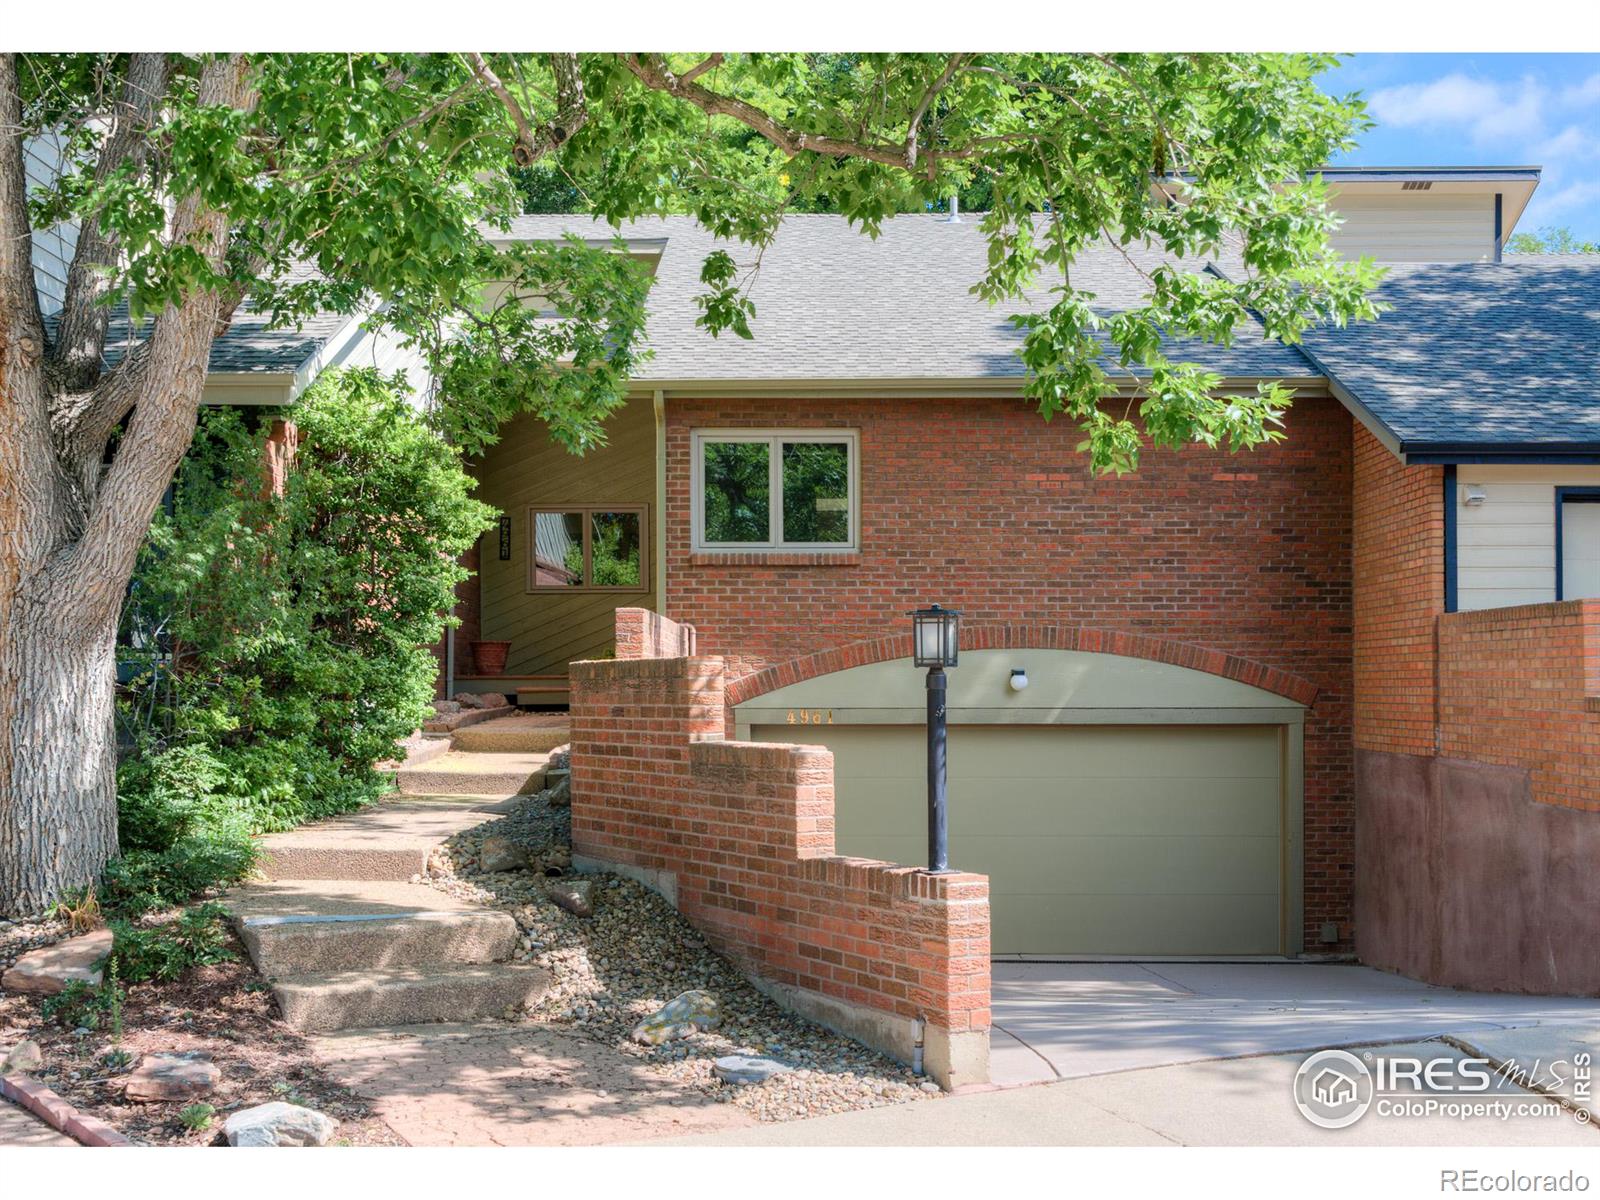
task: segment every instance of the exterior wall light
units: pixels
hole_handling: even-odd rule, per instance
[[[1474,507],[1483,505],[1487,497],[1486,490],[1482,485],[1465,485],[1463,500],[1465,505]]]
[[[1025,668],[1013,668],[1010,673],[1009,686],[1012,691],[1020,692],[1026,689],[1030,683]]]
[[[944,668],[957,666],[960,613],[936,605],[913,612],[913,658],[915,668],[926,668],[928,749],[927,756],[929,822],[929,872],[948,873],[947,764],[946,694],[948,684]]]

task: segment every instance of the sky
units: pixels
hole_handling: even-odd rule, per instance
[[[1354,55],[1319,79],[1325,90],[1337,94],[1360,91],[1376,126],[1361,137],[1360,147],[1339,161],[1363,165],[1537,165],[1543,168],[1541,181],[1517,230],[1530,232],[1544,226],[1568,226],[1581,238],[1600,240],[1600,54],[1372,54]]]

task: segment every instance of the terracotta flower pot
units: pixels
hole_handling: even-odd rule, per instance
[[[502,674],[505,669],[511,644],[509,641],[475,641],[470,643],[477,674],[481,676],[497,676]]]

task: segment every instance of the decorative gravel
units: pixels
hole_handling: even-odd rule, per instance
[[[744,1108],[761,1121],[781,1121],[929,1098],[939,1089],[896,1062],[789,1012],[763,995],[662,898],[636,882],[608,873],[591,874],[595,916],[581,919],[557,907],[546,897],[546,879],[570,871],[570,812],[548,804],[548,792],[529,798],[508,815],[457,835],[433,852],[425,882],[451,895],[506,910],[516,919],[522,934],[517,959],[540,965],[551,973],[554,985],[525,1019],[561,1026],[643,1061],[662,1075]],[[684,991],[706,989],[721,1002],[722,1027],[654,1048],[628,1039],[635,1024]],[[734,1054],[767,1056],[793,1066],[793,1070],[757,1084],[725,1084],[711,1073],[714,1059]],[[489,874],[476,870],[479,847],[487,836],[505,837],[529,853],[530,869]]]
[[[34,919],[12,920],[0,919],[0,974],[9,968],[16,960],[32,950],[47,946],[63,939],[68,933],[68,924],[65,920],[44,917]]]

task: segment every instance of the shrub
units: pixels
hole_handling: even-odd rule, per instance
[[[121,995],[117,985],[95,987],[81,980],[71,980],[60,992],[46,998],[40,1005],[41,1018],[67,1028],[81,1028],[98,1029],[103,1020],[119,1010]]]
[[[187,835],[163,851],[132,850],[108,864],[102,879],[103,902],[107,910],[127,919],[151,912],[174,908],[209,888],[235,884],[246,877],[255,859],[255,849],[245,829],[219,826]]]
[[[233,410],[208,410],[176,478],[171,508],[157,516],[138,566],[124,620],[122,723],[133,749],[119,769],[119,824],[124,857],[108,870],[101,897],[111,913],[132,915],[179,903],[210,887],[235,882],[251,867],[251,836],[352,810],[380,795],[390,784],[375,768],[429,714],[436,670],[431,648],[442,634],[463,571],[456,560],[490,524],[494,511],[474,500],[459,458],[401,399],[400,381],[366,369],[325,373],[290,412],[302,439],[281,495],[270,492],[261,480],[264,437]]]
[[[112,923],[114,938],[108,969],[127,982],[153,981],[170,983],[194,967],[235,960],[236,955],[229,945],[227,928],[228,912],[218,904],[206,903],[184,912],[175,921],[153,926],[137,926],[120,920]]]

